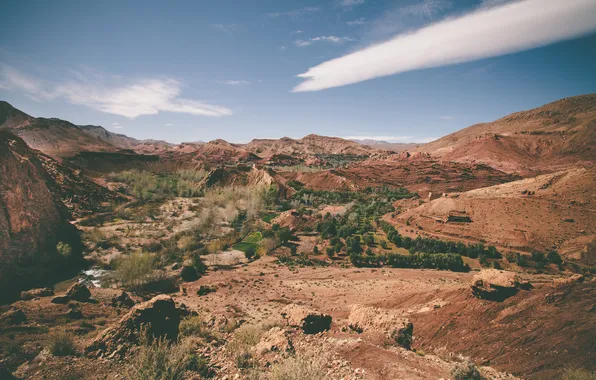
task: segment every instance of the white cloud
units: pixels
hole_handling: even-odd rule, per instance
[[[399,10],[401,14],[406,15],[420,17],[426,17],[431,18],[445,9],[451,7],[451,1],[447,0],[425,0],[418,3],[404,7]]]
[[[169,127],[173,126],[173,124],[171,123],[169,123],[164,126]]]
[[[293,43],[298,47],[305,47],[310,45],[315,42],[329,42],[337,44],[344,42],[352,42],[357,40],[351,37],[325,36],[317,36],[319,37],[314,37],[308,40],[297,40]]]
[[[269,17],[274,18],[282,17],[286,16],[291,17],[297,17],[302,16],[309,13],[317,12],[321,9],[318,7],[314,7],[310,6],[312,7],[304,7],[304,8],[287,11],[281,12],[273,12],[268,14]]]
[[[284,51],[288,48],[285,46],[280,46],[279,50],[282,51]]]
[[[292,32],[290,33],[292,34],[301,34],[305,31],[301,30],[296,30]]]
[[[229,85],[233,86],[246,85],[250,84],[250,82],[243,80],[225,80],[223,81],[219,81],[218,83]]]
[[[180,97],[182,85],[179,81],[167,78],[134,80],[127,83],[124,79],[114,80],[107,80],[107,75],[87,77],[81,73],[73,73],[72,78],[60,83],[47,82],[24,74],[6,65],[0,64],[0,81],[7,84],[12,90],[21,91],[30,97],[40,102],[53,99],[61,99],[73,104],[81,105],[107,113],[119,115],[130,118],[135,118],[142,115],[153,115],[163,111],[215,117],[231,115],[232,111],[226,107],[208,104],[195,100]]]
[[[454,117],[452,116],[440,116],[440,119],[446,121],[450,121],[454,119]]]
[[[351,7],[364,4],[365,0],[340,0],[339,4],[340,6],[348,8]]]
[[[575,0],[571,2],[565,2],[558,0],[524,0],[490,8],[482,8],[459,17],[438,22],[413,32],[399,35],[390,40],[326,62],[312,68],[297,76],[306,80],[294,88],[293,92],[315,91],[352,84],[371,79],[419,69],[437,67],[466,62],[518,52],[583,35],[596,30],[596,0]]]
[[[358,19],[350,21],[347,22],[347,25],[352,26],[364,25],[368,22],[363,17]]]

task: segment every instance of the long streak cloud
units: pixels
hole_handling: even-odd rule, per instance
[[[294,88],[292,92],[318,91],[414,70],[437,67],[488,58],[526,50],[585,35],[596,30],[596,0],[523,0],[488,9],[484,8],[458,17],[444,20],[427,26],[413,32],[399,35],[385,42],[370,46],[361,50],[323,63],[311,68],[297,77],[307,79]]]

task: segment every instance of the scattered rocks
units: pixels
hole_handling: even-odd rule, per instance
[[[352,305],[348,321],[350,329],[358,332],[371,331],[382,331],[389,335],[397,344],[409,350],[413,339],[413,325],[408,319],[395,314],[389,311],[376,308],[359,305]]]
[[[330,329],[330,326],[333,318],[329,315],[314,311],[302,306],[296,305],[288,305],[283,309],[281,314],[289,326],[298,327],[306,334],[316,334]]]
[[[556,286],[566,285],[576,283],[580,283],[584,282],[585,277],[581,274],[574,274],[574,275],[567,277],[554,279],[553,281],[553,285]]]
[[[149,338],[164,338],[168,340],[173,341],[177,339],[180,320],[180,311],[176,306],[173,299],[167,295],[159,295],[148,301],[136,305],[125,315],[121,319],[116,325],[108,328],[96,337],[86,349],[87,355],[91,357],[101,357],[105,356],[109,357],[124,356],[130,346],[138,344],[141,337],[141,331],[144,330]]]
[[[496,301],[502,301],[516,294],[520,288],[527,289],[532,287],[528,282],[521,282],[516,274],[512,272],[502,271],[494,269],[485,269],[474,276],[471,287],[474,295],[479,298]]]
[[[88,302],[91,297],[91,293],[85,285],[81,283],[74,283],[67,291],[66,296],[71,300],[82,302]]]
[[[20,298],[23,300],[27,300],[44,297],[53,296],[54,294],[53,290],[50,288],[35,288],[37,289],[33,289],[21,292]]]
[[[268,352],[290,353],[294,352],[294,348],[292,340],[288,337],[287,332],[279,327],[274,327],[264,333],[259,342],[254,349],[257,354],[262,355]]]
[[[129,294],[124,291],[123,291],[117,296],[113,297],[111,301],[111,305],[115,307],[127,307],[129,308],[135,305],[135,301],[129,296]]]
[[[23,323],[27,321],[27,318],[25,314],[22,310],[18,309],[11,309],[0,315],[0,321],[6,324],[11,325],[18,325]]]

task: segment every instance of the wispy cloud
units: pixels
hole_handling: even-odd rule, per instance
[[[220,81],[217,83],[234,86],[247,85],[251,83],[245,80],[223,80],[225,81]]]
[[[169,123],[164,126],[169,127],[173,126],[173,124],[171,123]]]
[[[458,17],[435,23],[411,33],[401,34],[390,40],[326,62],[312,68],[297,76],[306,80],[293,89],[294,92],[315,91],[352,84],[371,79],[416,70],[466,62],[517,52],[584,35],[596,30],[595,0],[576,0],[572,2],[563,2],[559,0],[525,0],[487,9],[483,8]]]
[[[81,105],[107,113],[119,115],[130,118],[135,118],[142,115],[153,115],[162,112],[173,112],[215,117],[231,115],[232,111],[228,108],[181,97],[182,83],[175,79],[163,78],[144,79],[127,81],[121,78],[117,80],[109,80],[107,76],[88,76],[79,72],[72,72],[70,78],[61,82],[54,82],[44,81],[29,75],[24,74],[8,65],[0,64],[0,83],[4,83],[6,87],[16,91],[20,91],[35,100],[41,102],[54,99],[61,99],[73,104]]]
[[[363,25],[367,23],[366,19],[362,17],[358,19],[350,21],[347,22],[347,25],[352,26],[354,26]]]
[[[310,45],[316,42],[329,42],[337,44],[345,42],[352,42],[357,40],[351,37],[325,36],[317,36],[319,37],[314,37],[308,40],[295,40],[294,44],[299,47],[305,47]]]
[[[420,2],[409,6],[400,8],[400,12],[405,15],[416,16],[421,16],[431,18],[446,9],[451,7],[452,5],[451,1],[447,0],[424,0]]]
[[[115,129],[119,129],[124,128],[117,122],[113,123],[112,122],[112,127]]]
[[[317,12],[321,9],[319,7],[315,7],[309,6],[311,7],[306,7],[298,9],[290,10],[291,11],[275,12],[269,13],[268,16],[272,18],[285,17],[293,17],[293,18],[297,17],[302,16],[309,13]]]
[[[340,0],[339,3],[340,6],[348,8],[353,7],[359,5],[361,5],[365,3],[365,0]]]
[[[439,118],[442,120],[446,121],[450,121],[454,119],[454,117],[452,116],[440,116]]]
[[[236,24],[223,24],[220,23],[216,24],[212,24],[212,27],[225,33],[230,35],[234,35],[234,32],[241,30],[246,30],[246,27]]]

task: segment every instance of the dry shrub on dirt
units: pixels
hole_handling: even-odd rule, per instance
[[[574,368],[570,368],[565,370],[561,376],[561,380],[596,380],[596,373],[592,372],[585,369]]]
[[[130,365],[125,374],[125,378],[131,380],[181,380],[185,378],[185,372],[188,370],[194,370],[205,371],[205,361],[194,353],[192,345],[185,342],[170,344],[166,339],[156,339],[151,342],[145,339],[133,358]]]
[[[228,345],[228,351],[235,361],[238,368],[244,369],[249,368],[254,366],[254,359],[251,350],[259,341],[264,332],[263,327],[256,325],[243,325],[234,332],[232,341]]]
[[[454,380],[483,380],[484,378],[474,364],[474,363],[468,361],[468,362],[458,364],[453,370],[451,374]]]
[[[301,380],[305,379],[314,380],[324,380],[327,376],[327,370],[325,360],[319,356],[320,357],[292,357],[285,359],[279,363],[272,366],[271,369],[269,379],[274,380]]]
[[[48,348],[51,354],[55,356],[68,356],[76,354],[76,348],[74,342],[74,336],[73,334],[63,330],[61,330],[51,334],[49,338],[49,343]]]
[[[122,256],[116,261],[114,275],[116,279],[121,283],[123,287],[130,289],[140,289],[150,280],[155,268],[155,260],[154,256],[146,253],[140,253],[136,252],[126,256]]]

